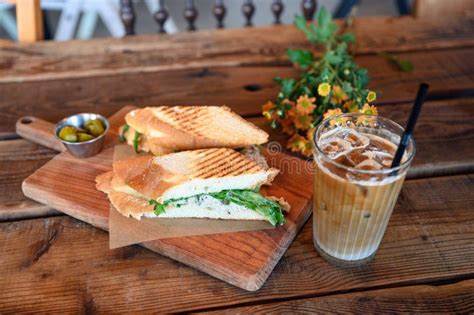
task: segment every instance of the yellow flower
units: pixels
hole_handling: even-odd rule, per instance
[[[344,103],[344,108],[345,108],[350,112],[357,112],[359,109],[356,103],[352,100],[353,101],[348,101]]]
[[[327,110],[325,114],[323,115],[323,119],[327,119],[329,117],[335,116],[341,114],[342,114],[342,112],[340,108],[335,108],[337,109],[331,109]]]
[[[356,123],[357,126],[361,126],[374,128],[376,122],[376,118],[372,116],[362,115],[358,117]]]
[[[262,106],[263,116],[268,120],[276,119],[277,117],[275,109],[276,107],[274,103],[270,101],[269,101]]]
[[[317,98],[310,98],[306,95],[302,96],[300,96],[297,100],[296,107],[296,111],[300,114],[304,115],[308,114],[312,114],[315,109],[316,109],[316,105],[314,103],[316,99]]]
[[[305,130],[309,128],[310,128],[311,124],[313,120],[309,115],[296,115],[293,119],[294,124],[297,129]]]
[[[369,91],[368,95],[367,96],[367,100],[368,102],[372,102],[376,100],[376,93],[373,91]]]
[[[339,104],[343,101],[347,100],[347,96],[340,86],[336,85],[333,88],[333,93],[331,98],[331,102],[334,104]]]
[[[318,87],[318,93],[319,95],[324,97],[328,95],[330,93],[331,89],[331,85],[327,83],[320,83]]]
[[[302,136],[298,134],[294,134],[289,140],[287,146],[292,152],[299,152],[306,156],[310,156],[312,152],[312,149],[311,144],[307,139]]]
[[[372,105],[372,106],[366,103],[362,108],[359,112],[364,114],[367,115],[378,115],[378,111],[376,107]]]

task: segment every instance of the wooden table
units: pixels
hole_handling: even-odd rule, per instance
[[[172,36],[140,36],[123,39],[105,39],[29,45],[4,45],[0,50],[0,137],[0,193],[0,311],[84,312],[151,311],[167,312],[200,311],[235,312],[303,311],[400,312],[474,312],[474,20],[468,17],[434,22],[405,18],[385,18],[375,17],[355,20],[354,30],[358,37],[356,62],[369,69],[372,89],[382,91],[378,101],[380,114],[404,124],[419,82],[425,81],[431,84],[430,97],[420,118],[416,133],[417,154],[411,171],[400,196],[381,247],[373,261],[359,268],[338,268],[322,260],[313,248],[310,219],[261,289],[256,292],[246,292],[138,246],[109,250],[107,233],[27,199],[21,193],[21,181],[55,155],[53,151],[17,138],[13,131],[16,119],[23,115],[34,115],[54,122],[72,113],[88,111],[109,115],[125,105],[200,104],[226,104],[258,125],[270,131],[260,114],[261,104],[275,96],[278,88],[272,81],[273,76],[294,76],[298,73],[284,57],[287,47],[307,47],[304,37],[291,26],[189,33]],[[377,54],[382,51],[390,51],[414,63],[413,73],[403,73]],[[272,140],[286,141],[280,132],[271,132]]]

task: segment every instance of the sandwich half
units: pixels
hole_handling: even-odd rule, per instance
[[[148,107],[131,111],[125,116],[126,124],[120,129],[121,140],[134,147],[136,152],[150,152],[157,156],[178,151],[217,147],[240,148],[252,145],[262,144],[268,141],[268,134],[254,125],[233,112],[227,106],[161,106],[157,107]]]
[[[282,211],[289,211],[289,205],[282,199],[264,196],[258,192],[261,186],[270,184],[279,171],[254,162],[240,153],[228,148],[213,148],[179,152],[156,157],[148,156],[141,156],[115,162],[112,171],[100,175],[96,178],[97,188],[107,194],[112,204],[122,215],[139,219],[146,217],[173,218],[200,218],[223,219],[252,220],[264,220],[269,222],[273,225],[284,225],[285,219]]]

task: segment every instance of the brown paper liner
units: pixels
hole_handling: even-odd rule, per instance
[[[110,249],[112,249],[153,240],[198,235],[214,234],[261,230],[274,228],[268,221],[235,220],[203,219],[191,218],[145,218],[138,220],[123,216],[111,204],[109,216],[109,239]],[[132,147],[125,145],[119,145],[115,147],[114,157],[114,161],[122,160],[136,155]]]

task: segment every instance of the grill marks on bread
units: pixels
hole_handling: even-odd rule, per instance
[[[229,149],[222,148],[218,149],[197,150],[198,154],[202,152],[207,153],[201,158],[197,159],[195,178],[199,178],[206,179],[216,177],[223,177],[231,175],[234,176],[245,174],[251,174],[262,170],[263,168],[236,151]]]
[[[126,117],[126,121],[131,128],[143,133],[141,144],[142,151],[150,151],[156,155],[167,153],[178,150],[188,150],[219,147],[239,148],[255,144],[261,144],[268,141],[268,134],[251,123],[234,113],[227,106],[160,106],[158,107],[148,107],[131,111]],[[131,144],[131,138],[127,141]]]
[[[127,185],[141,195],[156,199],[164,195],[169,189],[184,183],[194,180],[215,179],[227,177],[255,175],[260,176],[256,173],[266,174],[260,185],[267,182],[271,182],[278,172],[277,170],[263,167],[246,157],[240,153],[228,148],[214,148],[179,152],[157,157],[147,156],[143,156],[115,162],[113,166],[114,180],[119,185]]]

